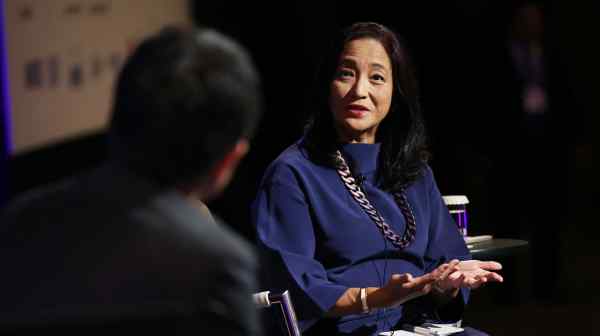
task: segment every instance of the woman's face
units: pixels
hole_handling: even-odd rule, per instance
[[[386,117],[391,105],[393,90],[393,83],[391,61],[383,45],[377,40],[370,38],[351,40],[346,44],[340,56],[336,73],[331,85],[329,103],[332,112],[336,130],[342,142],[353,142],[374,143],[377,129],[382,120]]]

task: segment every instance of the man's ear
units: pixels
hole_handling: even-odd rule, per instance
[[[246,155],[249,149],[249,145],[248,141],[244,138],[240,138],[233,147],[220,161],[216,163],[211,173],[211,174],[216,180],[229,173],[230,177],[237,167],[242,158]]]

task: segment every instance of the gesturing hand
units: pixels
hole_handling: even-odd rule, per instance
[[[442,291],[446,291],[465,287],[468,288],[475,289],[488,282],[503,282],[503,278],[498,273],[494,272],[502,269],[502,265],[500,263],[493,261],[484,261],[474,260],[462,261],[454,260],[449,263],[441,266],[445,269],[434,285]]]
[[[434,272],[418,277],[413,277],[410,273],[400,274],[393,274],[391,278],[388,282],[382,289],[384,289],[387,295],[388,301],[387,306],[396,306],[414,298],[427,294],[431,291],[432,285],[438,278],[438,274]]]

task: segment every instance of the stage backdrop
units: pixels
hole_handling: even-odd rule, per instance
[[[29,151],[73,137],[102,130],[106,124],[110,105],[114,78],[125,58],[143,37],[158,30],[166,24],[189,22],[187,0],[14,0],[4,0],[5,27],[8,62],[9,101],[4,104],[11,107],[8,116],[9,150],[13,155]]]

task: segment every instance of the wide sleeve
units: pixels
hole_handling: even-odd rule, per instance
[[[466,260],[470,260],[471,256],[462,236],[459,232],[451,216],[439,190],[432,172],[430,168],[426,168],[425,177],[428,186],[429,192],[430,224],[429,229],[429,240],[424,257],[426,265],[426,272],[430,272],[438,266],[453,259]],[[460,294],[452,301],[442,307],[436,307],[437,318],[444,320],[458,320],[462,314],[465,306],[468,301],[470,290],[466,288],[462,288]]]
[[[308,202],[306,193],[310,191],[310,186],[301,185],[291,167],[278,167],[268,172],[262,183],[252,207],[252,214],[257,233],[258,244],[263,266],[263,290],[290,290],[302,330],[306,328],[332,308],[347,288],[329,281],[325,268],[315,257],[317,228],[311,216],[313,210]]]

